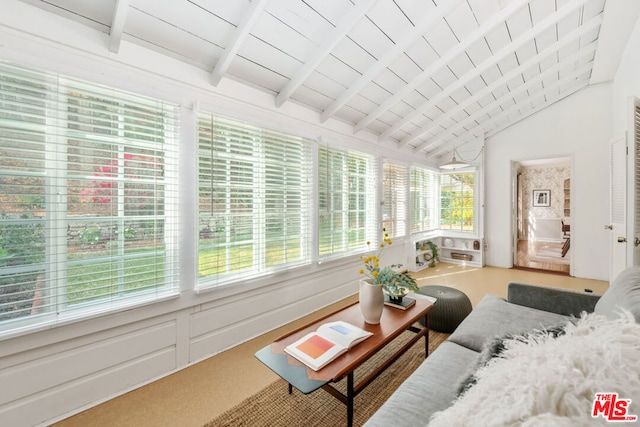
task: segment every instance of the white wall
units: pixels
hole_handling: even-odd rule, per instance
[[[571,157],[571,204],[571,255],[572,274],[577,277],[609,280],[609,248],[608,235],[603,226],[608,223],[609,189],[608,161],[609,144],[612,134],[612,85],[602,84],[583,89],[549,107],[502,131],[486,141],[486,216],[487,265],[509,268],[513,266],[512,241],[513,208],[512,191],[512,163],[526,160],[563,157]]]

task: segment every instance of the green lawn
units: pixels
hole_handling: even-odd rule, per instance
[[[165,275],[165,254],[152,247],[140,247],[126,248],[124,256],[118,256],[117,249],[105,247],[91,247],[68,254],[67,286],[66,293],[62,294],[67,304],[74,305],[127,295],[138,292],[164,287]],[[236,241],[233,246],[228,247],[205,242],[201,244],[198,255],[199,277],[210,277],[247,271],[254,269],[258,272],[291,262],[301,261],[304,256],[308,256],[300,245],[300,238],[293,238],[286,240],[273,240],[267,244],[264,260],[260,261],[261,253],[254,253],[256,249],[250,240]],[[329,238],[321,239],[321,253],[330,253],[333,242],[339,242],[341,235],[337,233]],[[349,239],[362,239],[361,231],[350,232]],[[33,289],[36,283],[30,283],[23,285]]]

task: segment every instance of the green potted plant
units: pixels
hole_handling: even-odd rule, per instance
[[[439,257],[438,246],[434,243],[431,241],[427,241],[426,244],[428,247],[431,253],[431,258],[429,261],[429,267],[431,268],[435,267],[436,263],[439,262]]]
[[[400,300],[409,292],[417,292],[419,289],[415,280],[406,272],[399,271],[403,264],[393,264],[382,267],[380,265],[380,261],[383,250],[392,244],[392,240],[383,228],[383,241],[380,245],[376,254],[365,257],[360,257],[364,263],[364,268],[360,270],[360,274],[365,275],[373,285],[380,285],[383,290],[387,293],[392,300]],[[366,243],[370,246],[370,241]]]

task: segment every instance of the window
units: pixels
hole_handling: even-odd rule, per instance
[[[177,293],[177,230],[176,226],[177,108],[157,101],[60,77],[37,72],[0,63],[0,329],[9,329],[25,324],[46,323],[149,301]]]
[[[334,149],[327,147],[322,147],[319,151],[319,256],[326,257],[366,251],[368,247],[367,242],[377,243],[379,232],[377,221],[375,198],[377,162],[373,156],[357,152]]]
[[[440,229],[464,232],[475,232],[475,211],[474,207],[475,201],[475,172],[465,172],[455,173],[442,174],[440,180],[440,192],[441,196],[440,201]]]
[[[382,222],[384,228],[391,238],[406,236],[407,231],[406,223],[407,221],[407,183],[408,179],[406,167],[390,163],[384,163],[383,168],[383,200],[384,202],[382,212],[383,217]]]
[[[413,167],[410,172],[410,193],[411,207],[410,209],[411,215],[410,219],[411,223],[410,233],[416,233],[438,229],[437,219],[438,215],[438,201],[437,197],[438,187],[438,174],[429,170]]]
[[[199,196],[198,206],[199,224],[198,274],[200,287],[225,283],[309,263],[311,258],[312,221],[311,217],[312,195],[312,141],[234,120],[201,113],[198,117]]]

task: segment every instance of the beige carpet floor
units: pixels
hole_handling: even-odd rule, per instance
[[[254,427],[268,426],[273,427],[294,427],[298,426],[313,427],[346,425],[346,406],[321,389],[306,395],[295,389],[289,396],[287,383],[283,380],[279,379],[254,395],[207,423],[205,427],[229,427],[233,426]],[[392,393],[424,360],[424,342],[420,340],[357,396],[354,405],[354,426],[362,426]],[[414,334],[406,331],[397,339],[356,370],[354,375],[356,383],[388,357]],[[434,351],[450,334],[429,331],[429,352]],[[346,390],[346,378],[334,385],[344,394]]]
[[[146,385],[87,409],[56,423],[54,427],[85,427],[89,426],[126,427],[200,427],[275,381],[278,377],[255,358],[254,353],[282,335],[356,301],[357,294],[324,308],[221,353]],[[576,278],[565,275],[550,274],[521,270],[486,267],[482,268],[441,263],[436,268],[424,270],[414,275],[419,286],[432,285],[449,286],[467,293],[474,306],[488,293],[505,297],[507,282],[534,283],[574,290],[592,289],[595,294],[602,294],[608,287],[608,282]],[[359,411],[358,406],[364,395],[356,397],[356,417]]]

